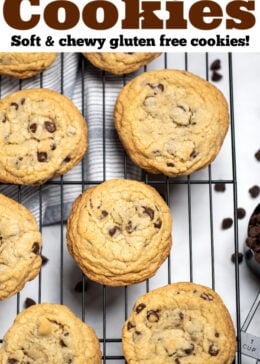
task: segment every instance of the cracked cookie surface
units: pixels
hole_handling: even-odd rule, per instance
[[[218,294],[209,288],[198,284],[186,282],[180,282],[156,289],[144,295],[137,300],[130,315],[123,328],[122,341],[125,358],[129,364],[200,364],[232,364],[235,356],[236,342],[233,325],[228,311]]]
[[[0,350],[0,364],[7,364],[83,364],[87,363],[92,364],[101,364],[101,353],[98,339],[93,329],[76,317],[70,309],[63,305],[43,303],[34,305],[23,311],[18,315],[13,324],[4,337],[2,347]]]
[[[56,59],[57,53],[39,52],[26,53],[20,52],[9,53],[7,52],[0,52],[0,74],[13,77],[15,78],[24,79],[32,77],[40,73],[51,65],[54,61]]]
[[[171,217],[169,208],[160,195],[154,188],[141,182],[117,179],[108,181],[85,191],[75,200],[67,225],[67,238],[68,250],[86,276],[97,282],[113,286],[121,286],[139,282],[154,275],[157,270],[169,254],[171,246]]]
[[[129,156],[137,165],[151,173],[157,174],[162,173],[171,177],[189,174],[206,166],[215,159],[222,145],[229,126],[229,116],[227,103],[221,92],[213,85],[190,72],[166,69],[168,70],[152,71],[146,72],[131,80],[119,93],[115,107],[114,116],[117,132]]]
[[[42,261],[40,254],[42,242],[42,238],[35,219],[31,212],[19,203],[1,194],[0,195],[0,301],[13,295],[21,290],[27,281],[34,279],[38,274],[40,270]]]
[[[28,89],[15,92],[0,100],[0,181],[10,183],[31,185],[44,183],[47,180],[65,173],[80,161],[84,155],[87,147],[87,128],[85,120],[77,108],[70,99],[54,91],[47,89]]]
[[[112,52],[98,53],[91,52],[87,53],[82,53],[94,66],[98,68],[118,75],[130,73],[136,71],[149,63],[153,60],[161,55],[161,53],[143,52],[130,53],[116,52]]]

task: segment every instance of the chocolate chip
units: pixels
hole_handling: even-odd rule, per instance
[[[245,209],[243,208],[237,208],[237,218],[239,219],[243,219],[245,217],[246,213]]]
[[[19,107],[19,105],[17,103],[13,102],[10,104],[10,105],[16,109],[17,111]]]
[[[143,213],[148,215],[149,216],[152,221],[154,217],[154,210],[148,207],[144,206],[141,207],[144,209]]]
[[[179,317],[182,321],[184,319],[184,315],[183,312],[179,312]]]
[[[174,167],[174,163],[169,162],[168,161],[166,165],[169,167]]]
[[[115,226],[109,230],[109,234],[112,238],[116,233],[117,231],[121,232],[121,229],[117,226]]]
[[[216,71],[213,71],[213,73],[211,79],[212,81],[216,82],[220,81],[223,77],[221,74]]]
[[[209,351],[208,351],[211,356],[217,356],[219,352],[219,349],[217,345],[215,344],[211,344],[209,347]]]
[[[7,119],[6,120],[6,115],[4,115],[2,119],[2,123],[5,123]]]
[[[230,228],[233,224],[233,219],[231,218],[224,218],[222,222],[222,229],[226,229]]]
[[[132,222],[133,221],[129,220],[126,226],[126,231],[130,234],[137,228],[135,227],[134,227]]]
[[[199,153],[195,150],[193,150],[190,155],[191,160],[192,159],[195,159],[197,157]]]
[[[102,210],[101,213],[102,216],[104,217],[108,216],[108,212],[106,210]]]
[[[221,68],[221,63],[220,59],[217,59],[211,63],[210,70],[214,71],[222,69]]]
[[[138,305],[135,310],[137,314],[138,314],[147,306],[143,303],[142,303]]]
[[[154,323],[159,321],[160,317],[159,316],[159,312],[161,311],[157,310],[149,310],[147,313],[147,320],[150,322]]]
[[[44,124],[45,129],[50,133],[54,133],[56,130],[56,124],[54,122],[50,121],[45,121]]]
[[[71,161],[71,157],[69,156],[67,156],[64,160],[65,163],[67,163]]]
[[[33,246],[32,247],[32,252],[37,255],[40,253],[40,246],[38,242],[34,242]]]
[[[213,296],[211,294],[204,292],[199,296],[203,299],[209,301],[213,301]]]
[[[216,336],[217,338],[221,336],[220,335],[217,331],[215,334],[215,338]]]
[[[60,346],[63,347],[67,347],[67,345],[65,343],[61,338],[60,341]]]
[[[8,364],[14,364],[18,363],[18,360],[13,358],[8,358]]]
[[[131,330],[131,329],[136,327],[136,326],[133,322],[129,321],[128,321],[127,325],[127,329],[128,331]]]
[[[47,264],[49,260],[46,256],[42,255],[41,254],[42,262],[42,266],[46,265]]]
[[[53,141],[50,146],[50,148],[53,152],[56,148],[56,145]]]
[[[214,186],[214,190],[217,192],[224,192],[226,189],[226,187],[224,183],[216,183]]]
[[[260,148],[255,154],[255,158],[259,161],[260,161]]]
[[[32,133],[35,133],[37,130],[37,125],[38,124],[34,123],[30,125],[29,128]]]
[[[36,303],[33,299],[28,297],[28,299],[27,297],[24,304],[25,308],[27,308],[36,304]]]
[[[65,332],[64,335],[65,337],[69,336],[69,332]]]
[[[87,289],[87,282],[88,281],[84,280],[84,285],[83,287],[83,282],[82,280],[78,282],[77,282],[74,288],[74,291],[78,293],[82,293],[83,292],[83,288],[84,286],[84,291],[88,290]]]
[[[189,355],[192,354],[192,353],[194,350],[195,349],[194,344],[191,343],[189,348],[185,349],[184,350],[185,354]]]
[[[181,364],[181,362],[179,358],[176,358],[175,360],[175,364]]]
[[[260,192],[260,187],[256,185],[252,186],[249,190],[249,192],[252,198],[254,198],[258,197],[258,196]]]
[[[47,157],[48,157],[46,152],[37,152],[37,158],[40,163],[45,162],[47,161]]]
[[[237,256],[238,258],[238,262],[239,264],[242,263],[243,259],[243,253],[239,252],[238,252]],[[234,252],[231,256],[231,260],[234,264],[236,261],[236,255]]]
[[[21,102],[21,105],[25,105],[24,104],[26,100],[25,98],[22,98],[20,102]]]
[[[162,225],[162,222],[160,218],[159,217],[155,223],[154,222],[154,227],[158,229],[160,229]]]

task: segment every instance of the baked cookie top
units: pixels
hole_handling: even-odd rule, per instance
[[[221,92],[213,85],[201,78],[189,72],[177,70],[165,70],[145,72],[132,80],[122,89],[118,96],[114,113],[115,125],[121,140],[130,157],[137,165],[151,173],[162,173],[171,177],[189,174],[208,165],[216,156],[220,149],[229,126],[229,116],[227,103]]]
[[[87,148],[87,128],[85,120],[77,108],[70,99],[52,90],[51,89],[29,89],[18,91],[7,96],[0,101],[0,181],[10,183],[31,185],[44,183],[47,180],[65,173],[81,160]]]
[[[136,302],[130,315],[123,328],[123,335],[122,339],[123,349],[127,362],[133,364],[141,363],[160,364],[232,364],[235,356],[236,342],[233,325],[228,311],[218,294],[207,287],[191,283],[182,282],[172,284],[152,291],[139,298]]]
[[[42,238],[35,219],[31,212],[19,203],[1,194],[0,195],[0,301],[13,295],[21,290],[24,286],[26,282],[31,280],[36,277],[40,270],[42,261],[40,254],[42,242]]]
[[[56,304],[43,303],[34,305],[23,311],[18,315],[13,324],[4,337],[2,347],[0,350],[0,362],[11,364],[25,363],[30,364],[87,364],[101,364],[101,353],[98,339],[93,329],[76,317],[72,311],[65,306]]]
[[[36,75],[40,73],[51,65],[54,61],[56,59],[57,53],[39,52],[26,53],[20,52],[15,52],[11,53],[5,52],[0,52],[0,74],[16,78],[23,79],[29,78]]]
[[[74,203],[67,225],[67,241],[69,251],[76,261],[83,272],[91,279],[100,283],[113,286],[120,286],[127,285],[142,281],[154,275],[159,267],[169,254],[171,246],[171,217],[169,208],[160,195],[154,188],[137,181],[115,179],[107,181],[93,188],[86,190]]]
[[[132,53],[114,52],[110,52],[98,53],[91,52],[87,53],[82,53],[94,66],[98,68],[118,75],[130,73],[136,71],[153,60],[161,55],[161,53],[145,52]]]

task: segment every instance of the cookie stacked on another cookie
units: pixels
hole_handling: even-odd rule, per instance
[[[236,340],[233,325],[228,311],[218,294],[209,288],[201,285],[187,282],[182,282],[169,285],[150,292],[139,298],[136,302],[132,312],[124,326],[122,339],[123,349],[127,362],[133,364],[232,364],[235,356]]]
[[[160,266],[169,254],[172,241],[171,234],[172,222],[169,208],[158,192],[152,187],[136,181],[115,179],[107,181],[97,186],[84,191],[75,201],[67,224],[67,238],[68,250],[86,276],[93,280],[103,284],[114,286],[122,286],[140,282],[154,275]]]
[[[65,173],[78,163],[84,156],[87,146],[87,126],[84,118],[78,109],[70,99],[59,93],[48,89],[40,88],[38,89],[30,89],[18,91],[7,96],[0,100],[0,181],[6,183],[10,183],[31,185],[44,183],[47,180]]]
[[[1,194],[0,195],[0,301],[13,295],[21,290],[27,281],[34,279],[38,274],[40,270],[42,261],[40,254],[42,242],[42,238],[35,219],[31,212],[25,207],[13,200]]]
[[[13,324],[4,337],[2,347],[0,350],[0,364],[6,363],[11,364],[19,363],[36,364],[101,364],[101,353],[98,339],[93,329],[74,315],[66,306],[55,304],[44,303],[32,306],[25,310],[18,315]]]
[[[84,57],[88,59],[94,66],[98,68],[118,75],[127,74],[136,71],[149,63],[153,60],[161,55],[161,53],[151,53],[147,52],[127,53],[120,52],[94,53],[88,52],[90,53],[83,53]]]
[[[132,80],[120,91],[115,107],[114,116],[116,129],[125,148],[131,159],[142,168],[151,173],[157,174],[162,173],[171,177],[186,175],[205,167],[216,157],[222,145],[229,126],[229,115],[227,102],[222,93],[214,86],[205,80],[189,72],[177,70],[165,70],[145,72]]]
[[[54,61],[56,59],[57,53],[39,52],[30,53],[16,52],[11,53],[5,52],[0,52],[0,74],[13,77],[15,78],[24,79],[32,77],[40,73],[51,65]]]

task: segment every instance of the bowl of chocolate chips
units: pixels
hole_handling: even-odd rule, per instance
[[[245,259],[249,267],[260,277],[260,204],[257,205],[257,206],[250,217],[248,225],[247,236],[245,244]]]

